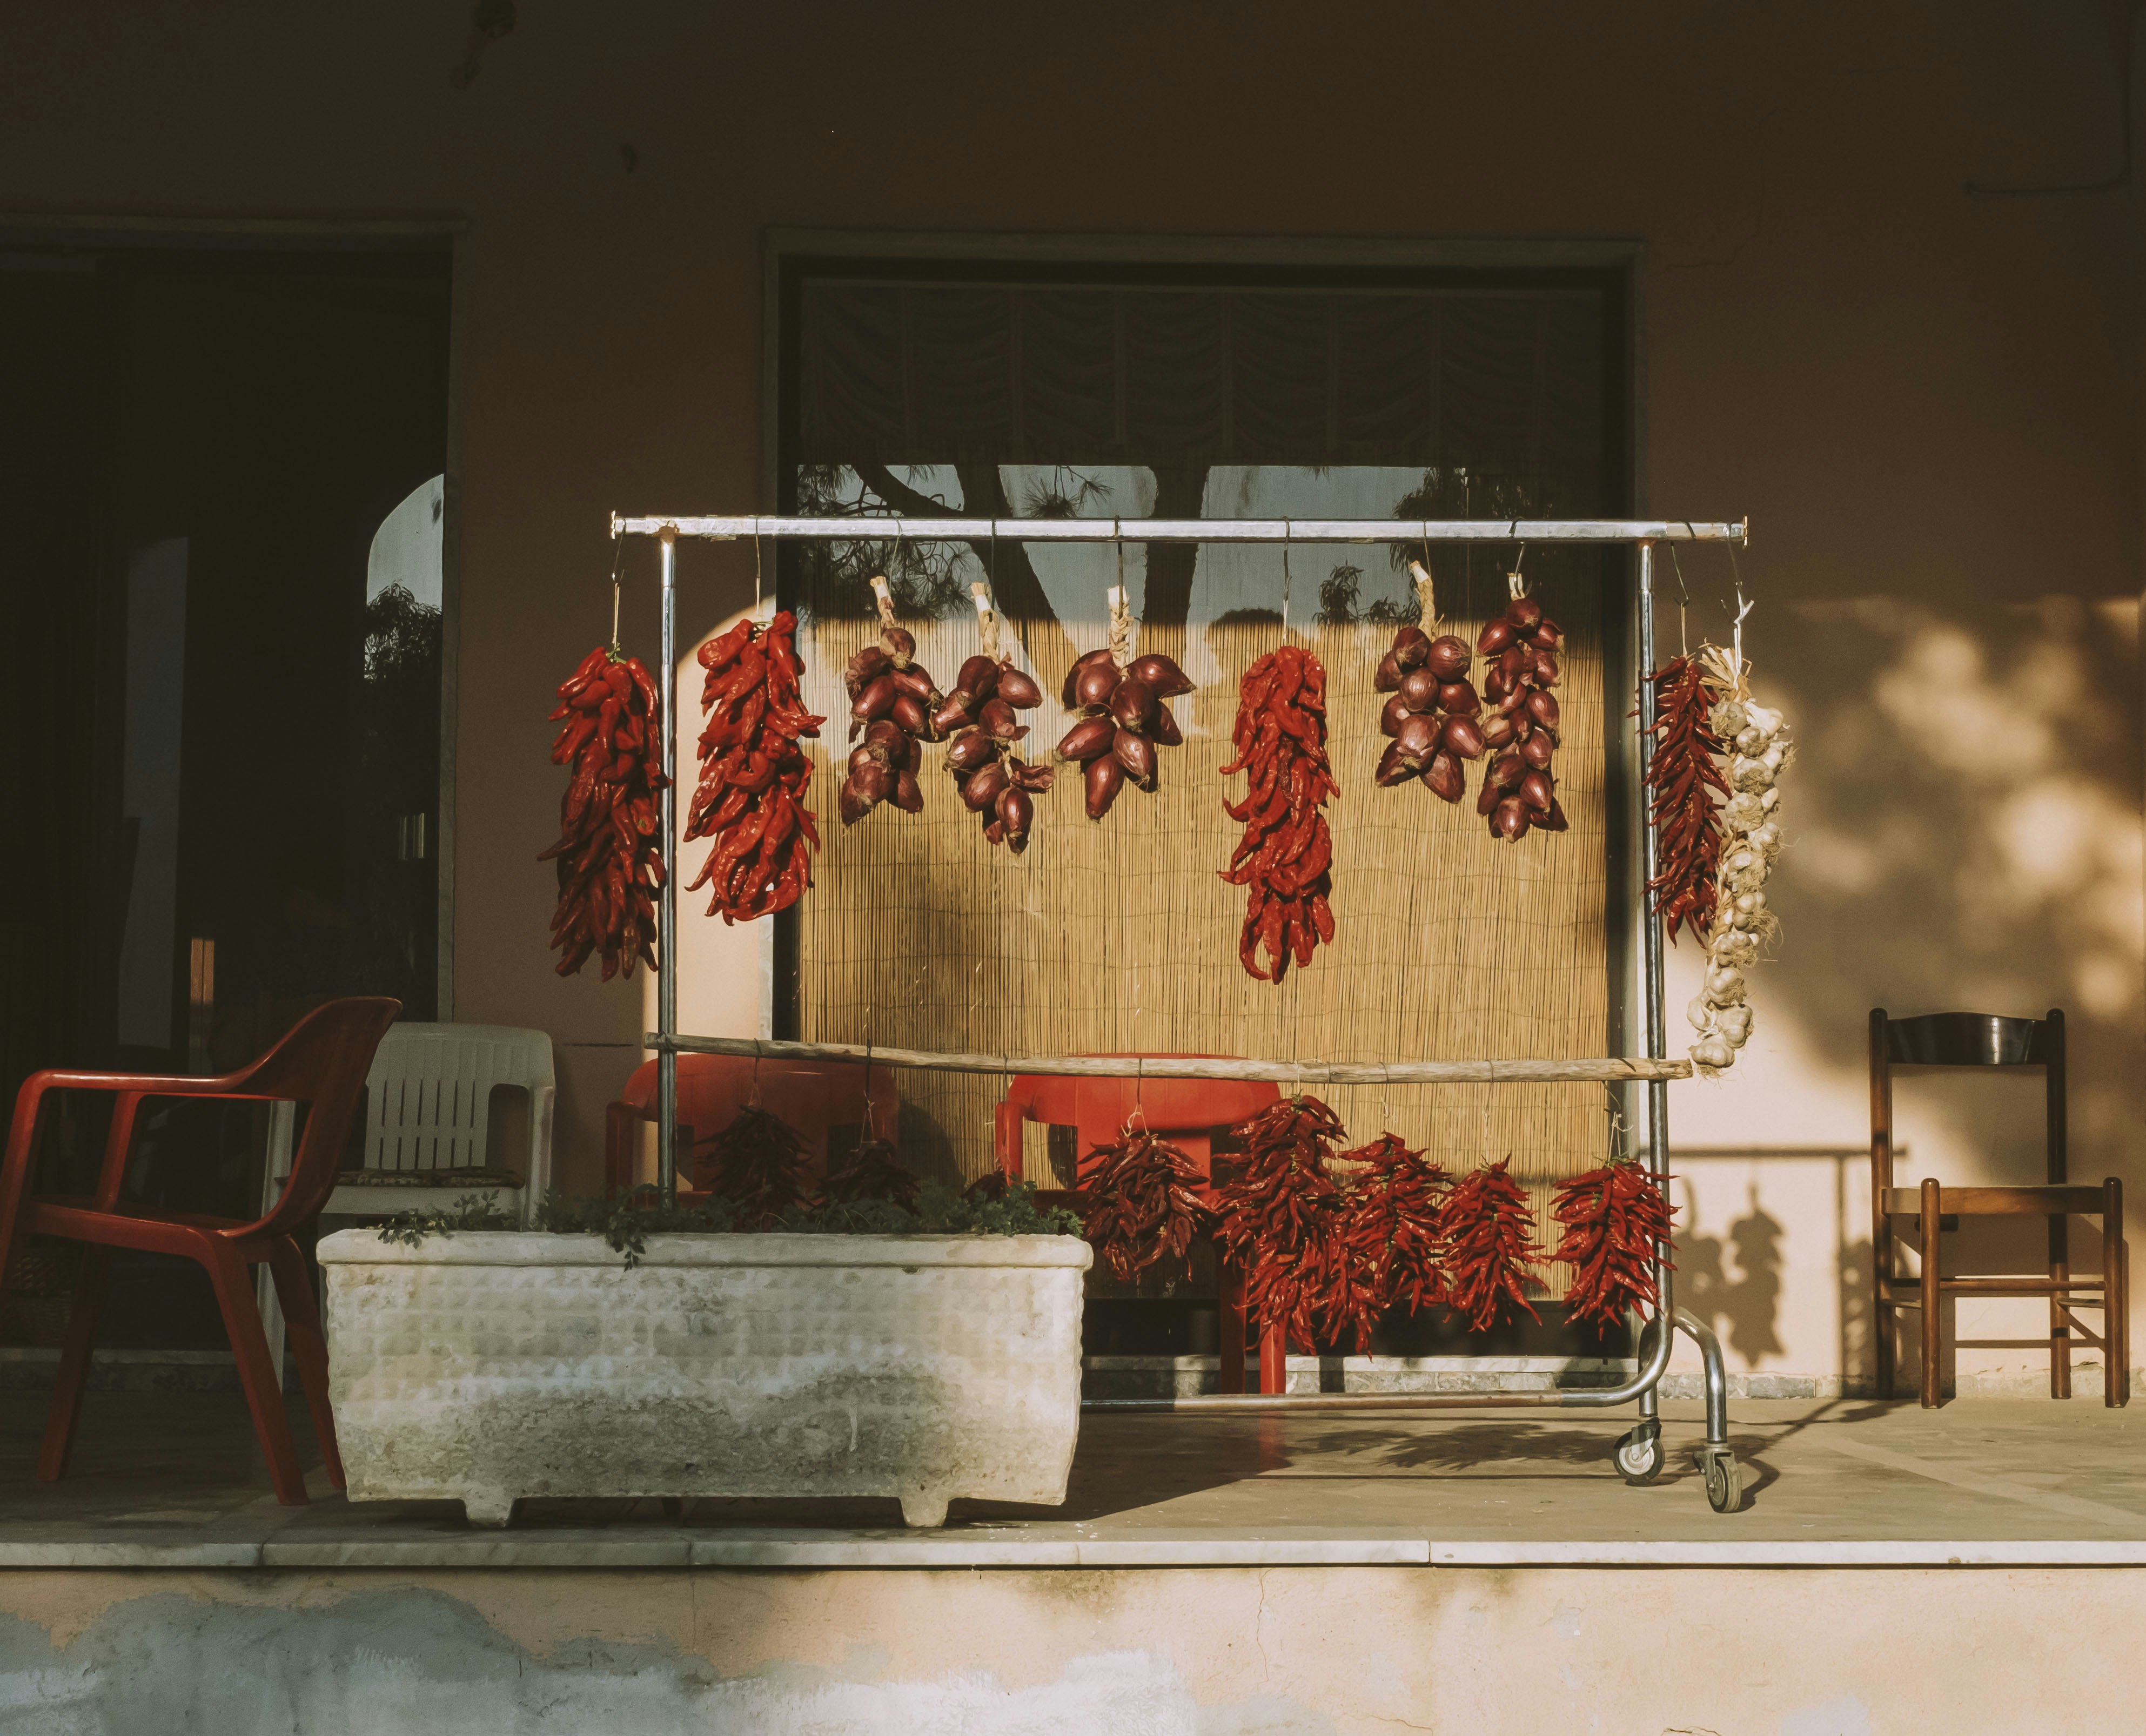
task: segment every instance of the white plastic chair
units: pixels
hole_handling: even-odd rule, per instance
[[[467,1195],[495,1195],[501,1210],[527,1225],[549,1184],[556,1087],[551,1040],[543,1031],[515,1027],[401,1022],[392,1026],[379,1045],[368,1078],[364,1164],[336,1188],[322,1210],[322,1216],[379,1217],[406,1210],[447,1209]],[[487,1145],[490,1097],[497,1086],[522,1089],[528,1095],[528,1148],[515,1186],[489,1160]],[[273,1203],[288,1175],[295,1121],[294,1105],[278,1102],[272,1110],[263,1208]],[[259,1300],[275,1365],[282,1368],[284,1322],[264,1265]]]

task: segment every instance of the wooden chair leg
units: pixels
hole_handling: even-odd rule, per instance
[[[1936,1179],[1925,1177],[1921,1185],[1920,1194],[1922,1320],[1920,1402],[1922,1408],[1937,1408],[1940,1395],[1939,1338],[1940,1190]]]
[[[2069,1293],[2059,1290],[2052,1294],[2049,1309],[2051,1398],[2068,1400],[2072,1395]],[[2057,1214],[2049,1220],[2049,1275],[2054,1283],[2062,1284],[2069,1279],[2068,1220]]]
[[[50,1407],[37,1472],[38,1481],[56,1481],[63,1476],[92,1364],[97,1324],[107,1285],[112,1250],[92,1244],[82,1245],[82,1261],[77,1275],[67,1332],[62,1352],[57,1385]]]
[[[337,1489],[346,1486],[329,1395],[327,1350],[314,1293],[307,1276],[303,1258],[295,1242],[287,1238],[271,1244],[269,1263],[317,1439],[330,1480]]]
[[[2126,1401],[2128,1382],[2128,1290],[2121,1182],[2115,1177],[2105,1179],[2103,1227],[2104,1404],[2110,1408],[2119,1408]]]
[[[1873,1260],[1870,1314],[1874,1355],[1876,1389],[1879,1400],[1889,1400],[1894,1395],[1896,1379],[1894,1344],[1897,1311],[1888,1305],[1891,1219],[1881,1214],[1874,1224],[1872,1240]]]
[[[283,1409],[280,1380],[272,1366],[247,1263],[221,1245],[202,1257],[219,1304],[243,1389],[278,1501],[284,1505],[306,1504],[308,1499],[295,1446]]]

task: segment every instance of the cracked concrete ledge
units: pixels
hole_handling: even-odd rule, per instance
[[[918,1569],[1421,1565],[1458,1568],[1600,1567],[1814,1568],[1865,1567],[2146,1567],[2146,1540],[2060,1540],[1442,1541],[1403,1535],[1185,1534],[1104,1539],[1035,1538],[990,1528],[933,1534],[741,1528],[711,1537],[661,1533],[626,1538],[607,1529],[551,1529],[525,1536],[487,1534],[312,1541],[0,1540],[0,1569]]]

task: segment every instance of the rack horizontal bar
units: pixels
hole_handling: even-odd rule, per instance
[[[768,516],[627,517],[612,515],[611,536],[660,536],[721,540],[759,537],[862,542],[898,536],[910,541],[987,541],[998,537],[1024,542],[1497,542],[1556,541],[1606,544],[1649,542],[1748,542],[1749,523],[1624,520],[1165,519],[916,517],[863,516],[824,517]]]
[[[929,1051],[876,1046],[681,1035],[670,1038],[651,1031],[643,1040],[648,1049],[772,1060],[868,1061],[894,1067],[959,1073],[1145,1079],[1215,1079],[1293,1084],[1427,1085],[1651,1081],[1688,1078],[1693,1070],[1689,1061],[1626,1057],[1555,1060],[1490,1060],[1369,1063],[1280,1062],[1224,1058],[1114,1056],[1039,1056]]]

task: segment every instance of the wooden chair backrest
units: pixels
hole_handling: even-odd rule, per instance
[[[1870,1013],[1869,1042],[1872,1185],[1876,1190],[1893,1186],[1892,1072],[1897,1067],[2039,1066],[2044,1073],[2048,1183],[2059,1185],[2067,1181],[2064,1015],[2054,1008],[2040,1019],[1962,1012],[1942,1012],[1895,1020],[1880,1007]]]

